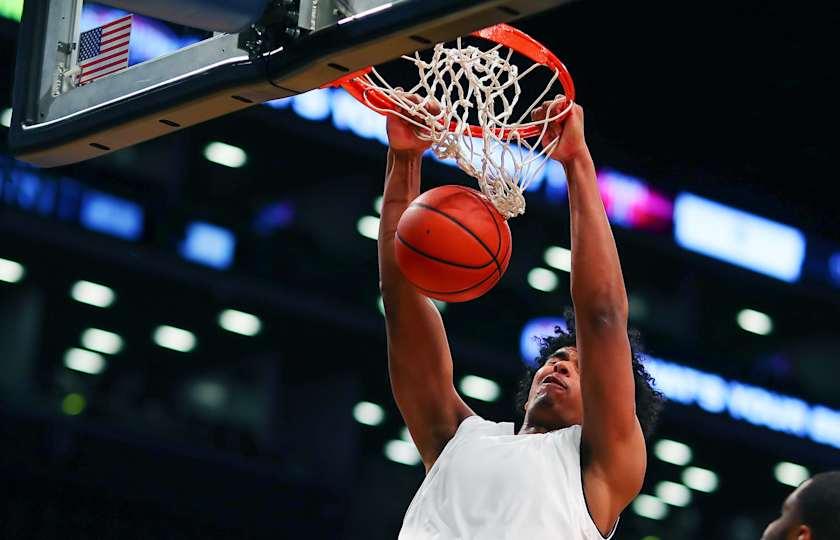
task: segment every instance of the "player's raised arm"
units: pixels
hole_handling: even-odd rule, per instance
[[[575,105],[566,119],[550,124],[547,140],[560,138],[551,156],[564,164],[567,173],[571,219],[571,248],[572,252],[571,293],[574,306],[583,403],[582,454],[584,488],[590,511],[600,530],[605,533],[612,525],[621,511],[641,489],[646,465],[646,452],[643,434],[635,412],[635,392],[631,350],[627,330],[628,302],[616,247],[597,184],[595,168],[584,138],[582,107]],[[533,115],[538,118],[544,117],[547,106],[543,105]],[[556,101],[551,110],[560,108]]]
[[[394,239],[399,219],[411,201],[419,195],[422,153],[428,148],[429,144],[417,138],[412,125],[390,114],[387,120],[389,143],[385,184],[378,242],[380,283],[385,310],[388,345],[389,373],[394,397],[427,469],[433,464],[464,418],[473,414],[454,389],[452,360],[442,319],[437,309],[429,299],[421,295],[405,278],[397,265],[394,249]]]

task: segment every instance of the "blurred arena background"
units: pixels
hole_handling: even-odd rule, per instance
[[[57,169],[36,169],[9,156],[6,140],[21,0],[0,0],[0,133],[0,537],[9,539],[84,538],[298,538],[393,539],[424,472],[389,393],[376,257],[377,204],[385,171],[384,120],[339,90],[323,90],[269,103],[97,159]],[[650,370],[669,400],[662,425],[652,442],[645,489],[622,517],[616,539],[757,539],[790,490],[810,474],[840,467],[840,216],[836,209],[836,72],[830,44],[836,17],[828,8],[752,0],[738,3],[576,3],[516,25],[546,44],[566,62],[575,79],[607,211],[613,224],[630,296],[631,323],[643,333]],[[527,195],[529,213],[511,221],[515,249],[508,273],[491,293],[472,303],[439,305],[449,330],[458,386],[476,412],[494,420],[513,419],[515,390],[524,364],[536,355],[532,336],[549,331],[569,303],[568,213],[563,168],[551,165]],[[132,64],[201,40],[202,33],[138,16],[132,40]],[[455,168],[428,158],[423,176],[427,186],[473,182]],[[122,12],[89,3],[83,29],[106,22]]]

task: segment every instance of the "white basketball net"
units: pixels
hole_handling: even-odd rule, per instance
[[[415,64],[419,71],[420,81],[407,91],[392,87],[374,68],[366,76],[366,81],[408,114],[380,109],[371,103],[365,92],[367,105],[383,114],[395,114],[417,127],[418,136],[431,142],[434,153],[441,159],[454,158],[460,168],[478,180],[482,192],[489,197],[501,214],[507,219],[523,213],[525,209],[524,191],[540,173],[557,140],[539,147],[550,122],[563,116],[571,106],[570,102],[556,111],[551,110],[544,120],[532,121],[529,116],[532,109],[541,103],[558,80],[558,74],[556,70],[543,91],[517,119],[511,119],[520,96],[520,80],[537,68],[546,67],[536,63],[519,73],[519,67],[510,61],[514,51],[508,48],[507,54],[500,54],[501,43],[485,51],[473,46],[462,47],[460,37],[452,49],[438,43],[434,48],[432,59],[428,62],[421,59],[419,53],[401,57]],[[482,129],[481,138],[471,136],[467,119],[471,111]],[[540,134],[530,141],[520,135],[518,130],[529,126],[540,126]],[[429,112],[430,104],[440,106],[437,113]],[[407,98],[412,95],[419,96],[419,103]]]

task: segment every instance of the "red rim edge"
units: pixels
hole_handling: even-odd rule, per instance
[[[570,74],[564,64],[547,48],[523,32],[509,25],[502,23],[472,33],[471,35],[504,45],[535,62],[558,72],[558,77],[567,99],[574,101],[575,95],[574,85]],[[363,77],[372,71],[372,67],[368,67],[345,75],[323,87],[342,87],[356,99],[373,110],[382,114],[382,111],[399,111],[398,107],[379,90],[366,82]],[[542,128],[536,125],[514,130],[498,130],[496,135],[506,139],[510,131],[516,131],[523,138],[530,138],[540,135]],[[481,126],[468,125],[470,135],[474,137],[483,137],[483,131]],[[448,129],[454,130],[456,126],[453,122]],[[560,118],[569,113],[567,110]]]

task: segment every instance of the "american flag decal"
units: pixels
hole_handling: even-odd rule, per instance
[[[81,70],[77,84],[83,85],[106,75],[125,69],[128,65],[129,45],[133,16],[128,15],[103,25],[81,33],[79,43],[78,65]]]

